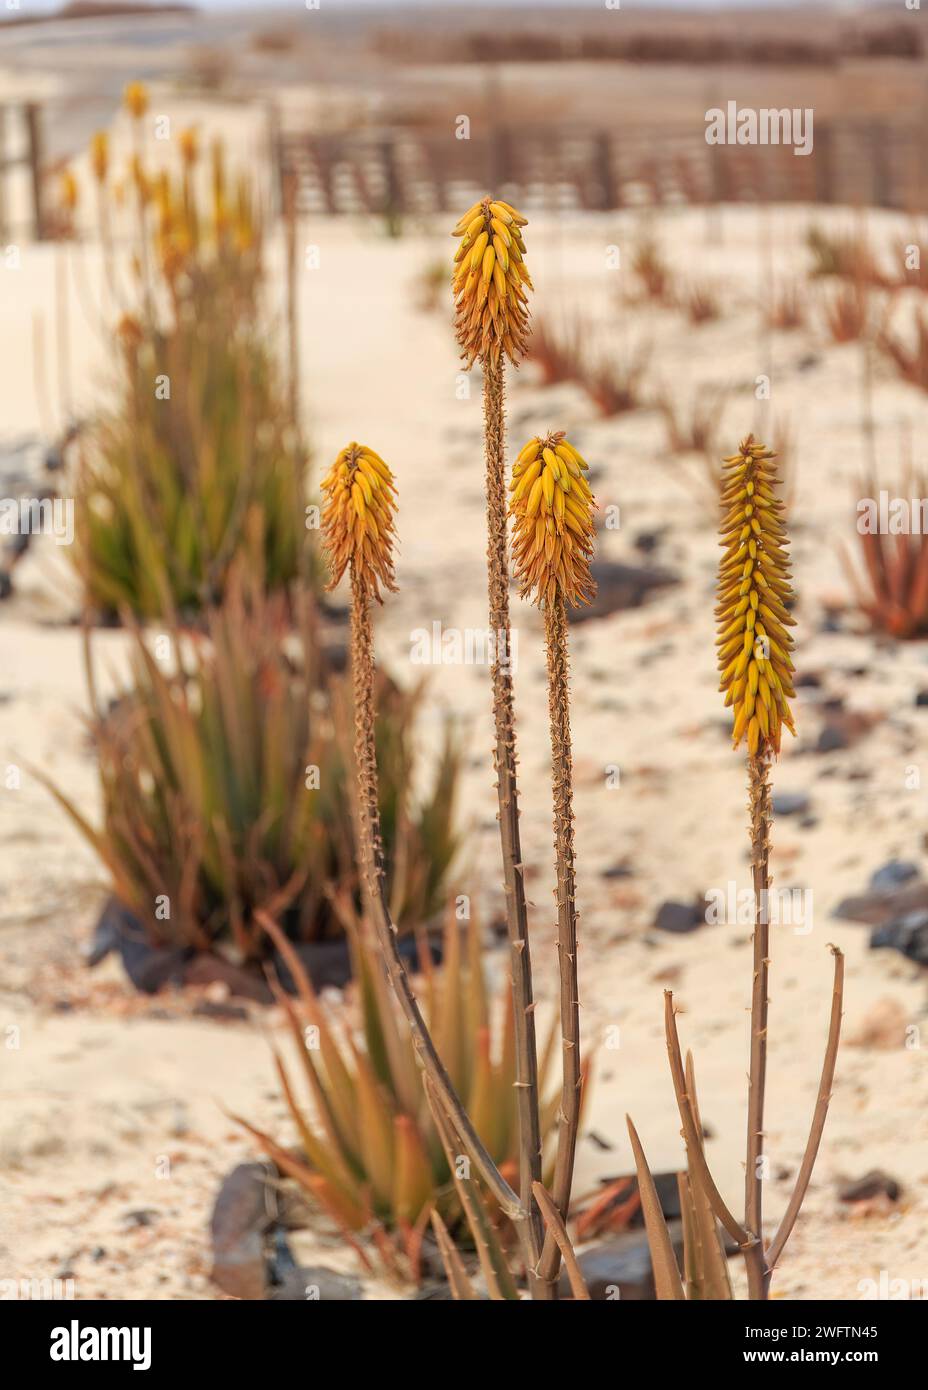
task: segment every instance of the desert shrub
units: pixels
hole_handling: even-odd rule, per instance
[[[928,313],[921,311],[916,313],[914,323],[914,335],[909,342],[884,326],[877,335],[877,345],[893,366],[897,374],[904,380],[928,392]]]
[[[554,385],[566,381],[581,381],[584,373],[585,361],[583,345],[587,332],[587,326],[581,317],[557,324],[540,316],[535,317],[531,336],[528,343],[528,358],[539,366],[543,385]]]
[[[892,283],[880,266],[876,252],[863,231],[831,233],[814,223],[807,231],[806,242],[812,261],[810,273],[814,278],[835,276],[850,279],[880,288],[887,288]]]
[[[305,530],[302,456],[280,366],[269,346],[269,325],[263,305],[262,225],[255,192],[245,177],[229,184],[222,145],[213,147],[210,174],[211,198],[198,197],[196,140],[189,131],[180,141],[182,169],[152,174],[136,154],[128,186],[137,211],[133,257],[138,277],[135,305],[114,330],[112,403],[83,434],[75,480],[76,536],[73,554],[88,612],[109,620],[125,609],[142,619],[193,615],[221,599],[232,561],[243,552],[269,589],[282,588],[302,571]],[[102,146],[100,181],[101,231],[108,229],[110,188]]]
[[[684,286],[680,296],[681,305],[690,323],[695,326],[714,321],[721,316],[722,306],[718,289],[708,280],[692,280]]]
[[[190,637],[174,627],[155,641],[171,651],[167,663],[136,628],[131,635],[131,680],[116,701],[92,715],[91,732],[99,767],[103,823],[95,829],[67,798],[57,796],[110,872],[114,895],[137,917],[156,944],[208,949],[217,943],[232,947],[245,961],[259,958],[268,943],[255,918],[261,909],[274,913],[294,940],[319,940],[342,931],[330,899],[335,885],[359,895],[348,769],[341,732],[345,695],[341,680],[325,674],[310,604],[303,605],[298,635],[289,634],[286,596],[264,596],[257,587],[246,595],[235,576],[221,608],[209,612],[205,633]],[[384,836],[395,915],[403,928],[427,924],[445,899],[448,871],[456,846],[452,820],[460,753],[449,728],[433,776],[419,800],[414,802],[417,692],[405,693],[384,679],[377,731]],[[157,906],[168,901],[169,917]]]
[[[786,331],[802,328],[806,321],[805,300],[805,293],[802,283],[792,278],[774,286],[766,315],[767,322],[770,327]]]
[[[851,584],[856,605],[875,631],[900,639],[923,638],[928,631],[928,537],[909,520],[911,531],[887,533],[879,529],[857,528],[860,564],[855,563],[846,547],[842,552],[842,559]],[[895,489],[885,489],[891,497],[914,499],[926,496],[928,480],[907,470],[902,483]],[[862,488],[862,495],[874,499],[880,497],[880,486],[875,477],[869,477]]]

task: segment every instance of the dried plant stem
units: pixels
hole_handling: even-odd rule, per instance
[[[713,1179],[704,1155],[701,1132],[697,1121],[694,1101],[689,1093],[676,1023],[672,991],[665,991],[665,1035],[674,1089],[690,1161],[703,1184],[707,1198],[717,1218],[727,1232],[743,1249],[752,1243],[752,1237],[731,1212],[723,1200]]]
[[[573,1295],[576,1300],[590,1301],[590,1295],[565,1225],[557,1208],[541,1182],[534,1184],[533,1191],[541,1209],[546,1226],[556,1241],[562,1255]]]
[[[453,1242],[445,1224],[438,1211],[434,1208],[429,1215],[453,1297],[457,1301],[474,1301],[477,1296],[457,1249]]]
[[[468,1117],[436,1049],[421,1012],[397,947],[397,931],[387,903],[378,800],[377,768],[374,733],[375,719],[373,638],[369,592],[352,561],[351,645],[355,730],[355,753],[362,838],[361,851],[378,941],[392,988],[408,1023],[416,1050],[435,1093],[462,1143],[504,1213],[514,1222],[521,1239],[525,1239],[524,1211],[519,1198],[500,1173]]]
[[[515,1056],[519,1127],[519,1192],[524,1211],[528,1214],[534,1268],[542,1248],[542,1222],[532,1185],[541,1179],[541,1139],[532,972],[520,836],[516,766],[517,762],[512,682],[507,548],[504,399],[504,368],[501,359],[494,364],[484,357],[484,415],[487,504],[489,625],[494,638],[494,658],[491,670],[495,732],[494,761],[497,783],[515,1024]],[[544,1289],[533,1290],[544,1297]]]
[[[562,1042],[562,1084],[556,1160],[551,1194],[563,1221],[567,1220],[580,1115],[581,1092],[580,1033],[578,987],[571,734],[569,712],[569,669],[566,608],[559,589],[553,599],[544,603],[551,745],[558,916],[557,946],[560,982],[560,1015]],[[550,1228],[545,1241],[539,1272],[544,1280],[551,1281],[557,1276],[561,1253]]]
[[[823,1133],[830,1100],[839,1042],[843,1002],[844,968],[844,957],[839,948],[831,946],[834,957],[834,976],[831,1013],[828,1038],[811,1130],[793,1192],[779,1227],[767,1250],[766,1263],[768,1271],[772,1272],[792,1231],[809,1183]]]
[[[750,1299],[767,1299],[770,1274],[764,1259],[762,1221],[763,1189],[764,1108],[767,1050],[769,959],[769,865],[770,787],[768,779],[769,759],[763,754],[748,759],[751,856],[755,911],[755,925],[753,941],[753,972],[746,1170],[745,1179],[745,1228],[757,1239],[745,1253]]]

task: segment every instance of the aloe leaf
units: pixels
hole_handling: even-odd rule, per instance
[[[683,1300],[686,1296],[681,1279],[678,1265],[652,1176],[638,1136],[630,1117],[626,1118],[637,1171],[639,1191],[654,1274],[656,1295],[659,1300]]]

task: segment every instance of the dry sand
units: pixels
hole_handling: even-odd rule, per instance
[[[843,1046],[826,1135],[806,1206],[773,1285],[778,1297],[856,1299],[866,1277],[928,1279],[928,1169],[925,1047],[905,1047],[905,1025],[926,1028],[924,973],[894,953],[867,951],[867,928],[831,920],[831,909],[891,856],[924,862],[925,793],[905,790],[906,768],[921,763],[928,713],[913,704],[928,679],[925,643],[882,647],[847,615],[840,633],[822,631],[825,606],[848,596],[835,547],[853,537],[856,478],[864,459],[858,415],[859,350],[826,345],[814,303],[806,330],[772,335],[772,365],[755,307],[765,242],[755,211],[667,214],[656,223],[672,266],[685,276],[717,278],[725,307],[721,321],[693,330],[678,311],[620,307],[621,272],[605,271],[607,246],[618,244],[626,260],[637,227],[632,215],[532,223],[527,231],[538,306],[583,306],[593,330],[616,349],[652,342],[650,377],[683,399],[717,385],[732,390],[723,420],[726,443],[771,422],[753,400],[754,376],[770,370],[774,422],[788,420],[798,436],[799,467],[793,517],[799,671],[819,673],[823,687],[800,691],[799,731],[774,774],[777,790],[809,793],[812,824],[783,817],[774,829],[775,881],[812,892],[812,930],[774,929],[768,1119],[770,1221],[784,1208],[809,1125],[828,1021],[832,941],[847,953],[846,1036],[856,1035],[881,999],[897,1004],[900,1023],[888,1047]],[[511,443],[562,426],[594,464],[599,502],[621,506],[621,530],[601,533],[602,554],[633,561],[636,535],[663,533],[653,560],[682,577],[640,609],[581,625],[572,632],[584,1035],[598,1051],[587,1131],[579,1150],[577,1191],[631,1167],[624,1114],[632,1113],[653,1167],[676,1166],[683,1152],[661,1037],[662,991],[671,984],[682,1009],[681,1034],[695,1052],[710,1161],[729,1202],[741,1199],[751,933],[745,926],[705,926],[686,938],[652,932],[656,905],[748,881],[743,760],[729,751],[713,662],[712,585],[717,553],[711,511],[699,490],[699,462],[669,457],[662,419],[652,409],[600,422],[574,387],[541,388],[529,366],[510,385]],[[0,1048],[0,1278],[73,1273],[77,1297],[208,1298],[206,1222],[219,1177],[252,1150],[222,1109],[286,1130],[259,1021],[223,1023],[191,1018],[189,999],[138,1001],[110,966],[88,978],[77,957],[99,911],[101,871],[29,771],[18,791],[0,794],[0,1026],[15,1029]],[[321,264],[303,278],[303,352],[307,418],[316,460],[325,462],[350,436],[370,441],[396,468],[401,498],[400,592],[378,621],[379,655],[401,681],[424,674],[409,662],[411,632],[425,626],[480,628],[485,624],[480,382],[460,378],[447,314],[415,310],[415,277],[449,248],[439,229],[388,243],[367,226],[322,221],[305,229]],[[2,761],[42,768],[95,814],[95,773],[80,731],[85,702],[78,634],[54,622],[68,613],[61,552],[43,541],[17,571],[17,597],[3,608]],[[538,614],[516,602],[523,827],[539,988],[547,1009],[555,998],[544,666]],[[444,710],[460,717],[470,751],[459,815],[470,832],[455,883],[489,916],[500,903],[487,672],[470,665],[432,668],[423,746],[434,746]],[[32,248],[10,301],[0,386],[0,416],[9,435],[38,427],[28,353],[36,304],[51,302],[55,249]],[[900,473],[905,431],[918,440],[928,420],[928,399],[878,370],[875,396],[880,460],[890,487]],[[823,698],[839,695],[875,725],[851,750],[816,754]],[[898,1205],[853,1212],[837,1200],[836,1185],[878,1166],[891,1171],[905,1189]],[[769,224],[778,274],[803,267],[806,211],[772,209]],[[77,407],[95,400],[106,358],[72,310]],[[904,220],[874,215],[869,222],[882,245],[909,231]],[[320,1227],[307,1246],[322,1263],[338,1262]],[[118,668],[121,634],[100,635]],[[620,787],[607,786],[608,767],[620,769]],[[621,863],[631,876],[603,877]]]

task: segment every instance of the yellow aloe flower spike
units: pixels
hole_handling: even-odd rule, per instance
[[[743,440],[738,453],[725,460],[721,492],[722,514],[720,529],[723,552],[718,575],[717,636],[720,687],[733,714],[733,744],[737,748],[745,739],[750,756],[779,755],[783,725],[796,735],[789,701],[794,698],[791,626],[796,625],[790,613],[793,599],[783,504],[776,495],[778,476],[774,454],[749,436]]]
[[[396,491],[392,472],[380,456],[366,445],[352,442],[341,451],[320,485],[326,498],[322,515],[323,541],[331,572],[329,587],[334,589],[351,561],[357,579],[366,595],[382,602],[380,586],[395,592],[393,553],[395,532]]]

